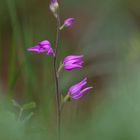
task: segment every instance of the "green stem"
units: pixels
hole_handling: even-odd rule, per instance
[[[61,71],[64,66],[61,62],[60,64],[57,72],[58,78],[59,76],[59,75]]]
[[[20,121],[22,116],[23,110],[23,108],[20,108],[19,115],[18,114],[18,119],[16,120]]]
[[[64,105],[70,98],[70,96],[67,94],[64,98],[62,103],[61,101],[61,111],[63,109]]]
[[[59,14],[57,16],[57,28],[56,32],[55,47],[55,53],[53,61],[54,73],[55,82],[56,90],[56,100],[57,106],[56,104],[57,112],[57,136],[58,140],[62,139],[61,138],[60,135],[61,137],[61,95],[59,89],[59,80],[58,73],[57,64],[58,50],[59,36],[60,19]]]
[[[61,30],[66,26],[64,24],[58,29]]]

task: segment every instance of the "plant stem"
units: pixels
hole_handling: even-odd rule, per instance
[[[58,79],[60,74],[60,73],[63,67],[64,67],[63,63],[60,63],[57,73],[58,75]]]
[[[64,105],[70,98],[71,97],[67,94],[64,98],[62,103],[61,104],[61,110],[62,110]]]
[[[56,103],[57,113],[57,136],[58,140],[60,140],[61,126],[60,127],[61,121],[61,105],[60,107],[61,103],[61,95],[59,89],[59,79],[58,72],[57,63],[57,59],[58,55],[57,57],[58,52],[57,49],[58,51],[59,36],[60,19],[59,14],[57,16],[57,28],[56,32],[55,47],[55,52],[53,60],[54,74],[55,81],[56,91],[56,101],[57,105]]]
[[[19,115],[18,114],[18,119],[16,120],[20,121],[22,116],[23,110],[23,108],[20,108]]]

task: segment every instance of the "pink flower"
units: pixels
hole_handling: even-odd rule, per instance
[[[48,40],[44,40],[40,42],[36,45],[32,47],[27,49],[27,51],[31,52],[40,53],[47,53],[47,55],[54,55],[54,52],[52,48],[51,49],[51,45],[49,41]]]
[[[69,18],[64,21],[64,25],[67,27],[72,26],[73,22],[74,24],[75,19],[73,18]]]
[[[81,54],[80,56],[76,55],[71,55],[64,58],[63,66],[64,64],[64,69],[68,70],[77,69],[78,69],[82,68],[83,60],[82,61],[83,56]]]
[[[72,26],[73,22],[74,24],[75,19],[73,18],[69,18],[65,20],[63,24],[59,29],[61,30],[65,27],[69,27]]]
[[[84,78],[82,81],[76,84],[71,87],[70,88],[68,94],[71,98],[76,100],[82,97],[86,92],[92,88],[94,87],[89,87],[83,88],[87,83],[87,78]]]

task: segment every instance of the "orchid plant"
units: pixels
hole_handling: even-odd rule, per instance
[[[59,75],[62,68],[63,68],[68,71],[70,71],[74,69],[81,69],[83,66],[84,61],[83,60],[83,55],[70,55],[65,57],[62,63],[58,66],[57,63],[58,56],[58,52],[59,46],[58,48],[59,40],[60,36],[59,35],[61,30],[67,27],[68,27],[72,26],[75,20],[74,18],[67,18],[61,26],[60,20],[59,7],[58,1],[56,0],[51,0],[50,5],[50,9],[56,19],[57,24],[56,33],[55,44],[54,48],[52,48],[51,43],[47,40],[40,41],[38,44],[32,47],[27,49],[28,52],[42,53],[49,55],[51,55],[53,59],[54,74],[56,90],[56,94],[57,112],[57,120],[58,140],[60,140],[61,122],[61,115],[62,107],[69,99],[78,100],[89,90],[93,88],[91,86],[87,87],[84,86],[87,84],[87,78],[85,78],[81,81],[79,83],[75,84],[69,88],[67,93],[65,97],[64,98],[61,94],[59,86]]]

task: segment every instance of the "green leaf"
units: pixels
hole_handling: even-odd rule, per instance
[[[26,104],[25,103],[22,107],[24,111],[25,110],[34,109],[36,107],[36,103],[35,102],[31,102]]]

